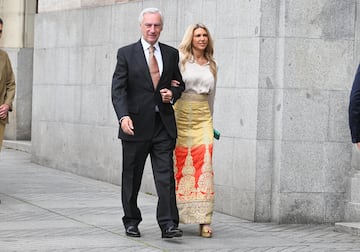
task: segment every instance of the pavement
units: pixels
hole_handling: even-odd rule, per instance
[[[59,252],[72,251],[83,252],[138,251],[142,252],[157,251],[214,251],[218,252],[227,251],[249,251],[253,252],[264,251],[269,252],[280,251],[284,252],[295,251],[360,251],[360,236],[348,233],[336,232],[334,225],[301,225],[295,224],[279,225],[275,223],[256,223],[217,212],[213,213],[213,228],[214,234],[212,238],[203,238],[198,235],[198,225],[179,225],[184,232],[183,238],[161,239],[160,230],[156,222],[155,213],[157,201],[156,195],[139,194],[139,206],[143,215],[143,220],[139,226],[142,235],[141,238],[131,238],[126,236],[122,224],[122,210],[120,196],[120,187],[112,184],[83,177],[32,163],[30,154],[24,151],[7,148],[3,148],[0,158],[0,252],[16,251],[27,252],[48,251]]]

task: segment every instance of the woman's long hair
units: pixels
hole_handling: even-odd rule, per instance
[[[210,69],[216,81],[217,74],[217,70],[216,63],[213,57],[214,49],[214,43],[210,33],[206,26],[198,23],[199,24],[191,24],[186,30],[183,38],[182,41],[179,46],[179,50],[183,55],[183,57],[180,63],[182,68],[185,69],[185,64],[187,61],[191,61],[193,60],[192,43],[194,31],[199,28],[201,28],[205,30],[207,34],[208,38],[208,44],[204,51],[205,57],[209,62],[210,66]]]

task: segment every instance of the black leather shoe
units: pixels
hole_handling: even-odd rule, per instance
[[[183,231],[180,229],[174,226],[171,226],[163,230],[162,231],[162,238],[166,238],[181,237],[183,235]]]
[[[128,226],[126,229],[126,235],[132,237],[140,237],[140,232],[137,226]]]

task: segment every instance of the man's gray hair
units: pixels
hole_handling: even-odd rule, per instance
[[[152,13],[154,14],[159,13],[161,18],[161,22],[163,26],[163,16],[160,10],[154,7],[149,7],[151,8],[146,8],[142,10],[139,16],[139,23],[141,24],[143,20],[144,14],[148,13]]]

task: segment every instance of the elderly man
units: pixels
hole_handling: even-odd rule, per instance
[[[173,155],[177,134],[174,112],[172,106],[180,96],[185,87],[179,68],[179,54],[176,49],[162,43],[158,42],[163,26],[163,20],[161,12],[155,8],[149,8],[142,11],[139,17],[141,37],[137,42],[118,49],[116,68],[114,72],[112,84],[112,100],[119,122],[119,137],[122,141],[123,159],[122,182],[122,200],[124,212],[123,222],[127,236],[140,237],[138,226],[142,219],[141,213],[137,203],[137,198],[139,191],[145,163],[147,156],[150,155],[156,187],[158,195],[157,220],[162,233],[162,238],[182,237],[182,231],[178,227],[179,219],[175,193],[175,184],[173,166]],[[171,85],[171,80],[177,80],[180,84],[176,87]]]
[[[8,116],[9,110],[10,112],[12,108],[12,104],[15,94],[15,83],[14,76],[9,58],[6,52],[0,49],[0,76],[1,74],[0,81],[0,152],[1,150],[5,128],[6,123],[8,123]],[[0,17],[0,39],[2,34],[3,28],[3,22]]]

